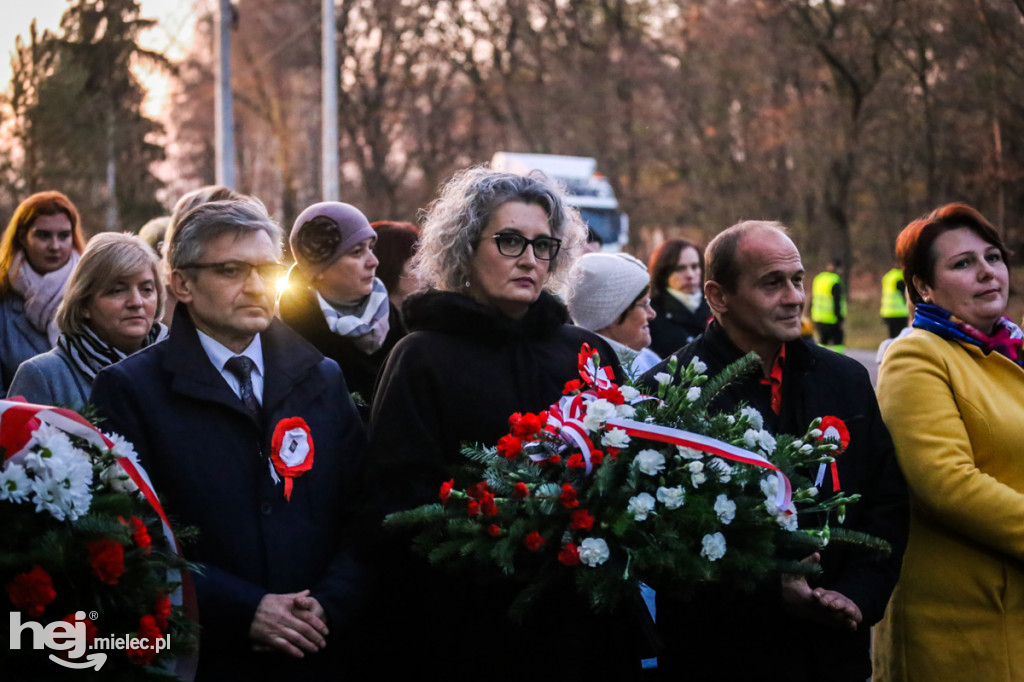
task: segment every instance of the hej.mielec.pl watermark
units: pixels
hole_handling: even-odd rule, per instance
[[[20,611],[10,612],[9,645],[10,650],[21,650],[23,637],[27,632],[31,637],[31,649],[49,649],[66,653],[65,658],[50,654],[48,659],[67,668],[100,670],[108,655],[101,650],[155,649],[157,653],[170,648],[170,634],[155,638],[126,637],[95,637],[90,645],[88,641],[84,610],[75,613],[75,622],[57,621],[45,624],[30,620],[22,622]],[[94,621],[98,615],[94,612],[88,615]],[[86,651],[92,652],[83,658]]]

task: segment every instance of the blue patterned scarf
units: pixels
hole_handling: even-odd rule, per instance
[[[932,304],[921,304],[916,307],[912,326],[934,333],[943,338],[973,345],[981,348],[987,354],[996,351],[1019,365],[1024,366],[1021,348],[1024,343],[1024,333],[1021,328],[1004,316],[995,324],[995,332],[991,336],[987,335],[940,307]]]

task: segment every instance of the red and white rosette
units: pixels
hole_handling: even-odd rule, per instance
[[[314,445],[310,429],[305,420],[300,417],[292,417],[281,420],[276,426],[272,437],[271,466],[271,476],[276,484],[284,478],[284,495],[286,500],[290,501],[294,479],[304,474],[312,468],[314,459]]]
[[[847,428],[842,420],[834,416],[823,416],[818,429],[822,434],[817,439],[818,443],[827,441],[836,444],[838,449],[833,453],[835,457],[845,451],[850,441],[850,436]],[[840,490],[837,464],[834,460],[831,464],[833,491]],[[820,486],[823,482],[827,464],[822,463],[819,467],[814,486]]]

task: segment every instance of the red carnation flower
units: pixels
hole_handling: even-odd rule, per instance
[[[607,454],[614,460],[616,459],[619,453],[619,448],[614,447],[610,445],[607,449]]]
[[[581,453],[575,453],[568,458],[566,465],[569,469],[582,470],[586,468],[586,461]]]
[[[467,512],[469,517],[473,518],[479,515],[481,511],[480,506],[480,502],[476,500],[471,499],[468,501]]]
[[[43,614],[46,606],[56,598],[56,593],[53,588],[51,576],[40,565],[35,565],[27,572],[16,575],[12,581],[6,585],[6,591],[13,607],[33,618],[37,618]]]
[[[570,528],[574,530],[592,530],[594,519],[586,509],[579,509],[571,512],[571,519]]]
[[[565,396],[566,395],[572,394],[583,390],[583,383],[577,379],[566,382],[562,392]]]
[[[604,389],[598,389],[597,394],[599,398],[606,400],[616,406],[624,404],[625,400],[619,387],[614,385]]]
[[[509,416],[509,420],[508,420],[510,432],[514,430],[519,422],[522,418],[522,414],[520,412],[516,412]]]
[[[524,546],[531,552],[535,552],[539,550],[545,542],[545,540],[541,534],[535,531],[528,534],[523,541]]]
[[[528,497],[530,493],[528,486],[522,482],[517,482],[514,487],[513,492],[513,496],[520,499]]]
[[[553,464],[559,464],[561,461],[561,456],[556,454],[557,455],[552,455],[547,461]]]
[[[169,594],[162,594],[158,596],[154,605],[154,616],[158,627],[162,630],[167,630],[169,620],[172,610],[172,606]]]
[[[124,547],[118,542],[109,538],[102,538],[88,543],[87,548],[89,552],[89,562],[95,575],[100,581],[109,585],[117,584],[125,569],[124,562]]]
[[[477,500],[481,499],[488,489],[487,481],[480,481],[467,489],[467,495],[471,498]]]
[[[500,527],[495,524],[488,525],[487,531],[490,536],[496,538],[501,535],[501,531]]]
[[[581,563],[577,545],[573,543],[567,543],[558,554],[558,561],[566,566],[574,566]]]
[[[126,648],[125,652],[129,659],[139,665],[149,665],[153,661],[157,654],[155,642],[156,639],[162,638],[163,634],[161,630],[157,626],[154,616],[150,615],[144,615],[140,620],[137,637],[146,641],[146,648]]]
[[[143,550],[144,554],[149,554],[151,550],[152,541],[146,525],[137,517],[133,516],[129,521],[132,531],[132,536],[136,546]]]
[[[533,437],[542,430],[546,421],[546,413],[541,413],[544,415],[543,420],[540,415],[528,413],[520,418],[514,426],[512,433],[516,437],[528,439]]]
[[[495,502],[493,493],[486,492],[480,502],[480,510],[487,516],[495,516],[498,512],[498,508]]]
[[[578,507],[577,492],[570,483],[565,483],[562,487],[562,492],[558,499],[564,507],[568,509],[572,509]]]
[[[447,504],[449,500],[450,496],[454,483],[454,479],[451,479],[441,484],[439,498],[442,504]]]
[[[522,449],[522,443],[520,439],[511,435],[506,435],[499,439],[497,446],[497,452],[508,459],[513,459],[518,456]]]
[[[593,466],[599,466],[603,461],[603,453],[598,450],[593,450],[591,453],[591,462]]]

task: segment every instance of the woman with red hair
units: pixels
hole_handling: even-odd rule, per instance
[[[1005,317],[1009,288],[1008,251],[994,228],[978,211],[964,204],[948,204],[909,224],[896,240],[908,293],[916,307],[911,335],[893,342],[882,361],[878,384],[879,403],[911,494],[910,532],[900,578],[882,622],[876,627],[874,680],[1024,680],[1024,466],[1020,463],[1024,445],[1024,361],[1022,329]]]
[[[54,317],[72,271],[84,247],[79,215],[73,203],[62,192],[46,191],[31,195],[17,207],[0,241],[0,396],[4,395],[20,363],[55,346],[59,333]]]

